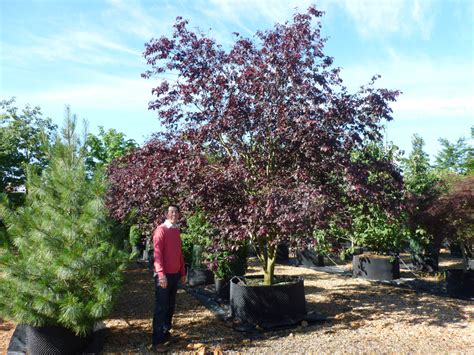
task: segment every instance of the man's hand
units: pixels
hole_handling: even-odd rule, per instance
[[[182,275],[184,276],[181,276],[181,284],[184,285],[185,285],[187,280],[186,275]]]
[[[159,284],[161,288],[167,288],[167,284],[168,285],[166,276],[164,275],[163,277],[159,277]]]

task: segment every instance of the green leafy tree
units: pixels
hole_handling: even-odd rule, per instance
[[[353,253],[361,248],[365,248],[371,252],[379,254],[387,254],[399,252],[403,242],[407,237],[407,231],[405,227],[406,212],[402,209],[403,191],[400,181],[402,176],[384,168],[385,164],[395,165],[401,158],[398,148],[394,145],[384,146],[380,144],[371,144],[361,149],[354,150],[350,161],[357,166],[364,165],[376,167],[368,171],[366,178],[368,185],[378,187],[382,193],[377,203],[362,200],[357,202],[346,199],[344,210],[330,218],[327,229],[315,231],[314,235],[317,241],[317,251],[327,255],[329,248],[327,244],[327,240],[337,240],[350,246],[341,252],[343,257],[346,253]],[[394,206],[394,208],[387,208],[387,206]]]
[[[407,193],[407,202],[408,222],[410,233],[410,244],[415,266],[419,269],[425,271],[435,271],[438,267],[438,256],[441,240],[437,239],[430,229],[433,223],[428,210],[441,194],[442,190],[441,181],[432,167],[429,162],[429,156],[423,149],[424,145],[424,141],[422,137],[414,135],[412,141],[412,149],[408,158],[403,160],[404,172],[404,180]]]
[[[443,170],[459,174],[472,174],[474,171],[474,147],[468,144],[464,137],[458,139],[454,144],[445,139],[439,139],[442,148],[436,157],[436,169]]]
[[[9,209],[4,195],[1,206],[0,217],[4,220],[14,244],[0,252],[0,317],[20,323],[37,326],[60,325],[82,335],[91,332],[96,321],[105,317],[111,309],[113,298],[120,286],[125,260],[125,255],[114,247],[107,210],[104,205],[105,186],[103,177],[98,174],[92,179],[88,178],[81,146],[76,131],[75,119],[68,115],[61,138],[56,137],[55,142],[48,150],[48,165],[41,175],[31,168],[27,172],[28,194],[24,205],[16,210]]]
[[[361,207],[357,206],[350,209],[353,213],[353,218],[351,226],[351,236],[354,247],[365,247],[370,251],[380,254],[387,254],[401,251],[402,243],[406,236],[407,232],[404,225],[403,216],[391,216],[386,213],[375,205]]]
[[[89,133],[85,139],[84,150],[85,148],[85,162],[89,176],[96,174],[103,174],[105,167],[116,158],[124,155],[137,147],[137,143],[131,139],[127,139],[124,133],[119,132],[114,129],[105,130],[103,126],[99,126],[99,135],[94,135]],[[130,221],[124,221],[120,223],[114,220],[112,228],[118,246],[125,249],[128,244],[132,249],[130,259],[138,255],[138,251],[135,247],[139,244],[139,240],[134,240],[137,238],[142,238],[144,228],[137,225],[135,226],[130,224]]]
[[[187,246],[192,245],[192,266],[195,268],[201,268],[205,258],[203,254],[205,247],[209,246],[213,236],[216,232],[202,211],[198,211],[190,215],[186,220],[186,226],[184,230],[183,237],[186,242]]]
[[[24,186],[26,178],[26,171],[28,167],[41,171],[47,165],[47,157],[45,149],[45,144],[51,140],[56,131],[56,127],[49,118],[44,119],[39,107],[31,108],[28,104],[20,111],[15,105],[15,98],[0,101],[0,192],[10,192],[21,186]]]
[[[90,171],[94,171],[96,168],[103,167],[107,165],[116,158],[121,156],[134,149],[139,145],[132,139],[126,139],[125,134],[112,129],[105,131],[104,127],[100,126],[98,135],[88,134],[86,142],[87,155],[86,162],[87,166]]]

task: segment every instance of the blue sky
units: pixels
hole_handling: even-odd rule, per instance
[[[433,156],[439,149],[438,138],[443,137],[453,141],[462,136],[468,137],[474,123],[474,0],[330,0],[316,1],[294,0],[109,0],[0,0],[0,97],[4,99],[15,96],[20,107],[27,103],[41,106],[44,115],[60,124],[64,118],[64,105],[71,104],[72,111],[89,122],[89,131],[96,134],[98,125],[119,130],[140,143],[161,127],[154,113],[147,110],[147,104],[152,98],[150,91],[156,82],[140,78],[140,74],[147,69],[142,56],[144,45],[150,38],[170,34],[176,16],[182,16],[224,45],[230,45],[233,31],[251,37],[256,31],[290,19],[296,8],[304,11],[312,3],[325,12],[322,34],[329,38],[324,52],[335,58],[335,65],[342,67],[342,78],[349,88],[355,88],[368,82],[374,73],[382,75],[378,86],[402,90],[403,94],[393,106],[395,120],[386,127],[387,139],[406,151],[410,150],[412,134],[418,133],[426,140],[426,152]]]

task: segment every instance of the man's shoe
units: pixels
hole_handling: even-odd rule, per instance
[[[152,345],[150,350],[153,352],[160,353],[166,353],[168,350],[167,346],[163,344],[155,344],[157,345]]]
[[[168,330],[165,334],[164,338],[164,342],[162,343],[169,345],[167,344],[172,344],[177,342],[180,340],[178,335],[175,333],[170,333]]]

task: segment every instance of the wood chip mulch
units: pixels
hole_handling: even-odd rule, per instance
[[[467,354],[474,354],[474,302],[435,296],[410,290],[305,268],[279,265],[275,273],[282,275],[300,275],[304,277],[307,306],[308,310],[329,316],[330,321],[311,325],[303,324],[293,329],[251,334],[234,331],[229,324],[222,322],[199,302],[182,289],[178,290],[177,307],[174,319],[174,342],[168,346],[169,353],[211,353],[218,354],[230,352],[245,353],[310,353],[372,352],[379,353],[395,352],[442,353],[451,352]],[[132,264],[126,272],[126,281],[112,314],[105,322],[107,330],[103,353],[150,353],[151,331],[154,296],[153,282],[150,272],[141,265]],[[5,353],[14,328],[12,323],[0,321],[0,353]],[[253,267],[249,273],[257,273],[259,268]]]
[[[282,275],[300,275],[304,277],[308,311],[313,311],[328,316],[332,321],[311,325],[303,324],[293,329],[253,334],[236,332],[227,324],[219,320],[199,302],[183,290],[179,290],[174,325],[174,335],[179,339],[168,347],[169,353],[212,353],[217,354],[229,352],[287,353],[382,352],[406,352],[437,353],[454,352],[474,354],[474,303],[467,301],[435,296],[410,290],[329,273],[319,272],[306,268],[278,265],[276,272]],[[108,329],[104,353],[126,352],[148,353],[151,340],[151,321],[154,299],[152,276],[146,269],[134,265],[127,271],[127,280],[122,294],[111,317],[105,322]],[[252,267],[250,273],[258,273],[258,267]]]
[[[12,336],[15,329],[15,324],[11,322],[3,320],[0,317],[0,354],[6,354],[9,344],[11,336]]]

